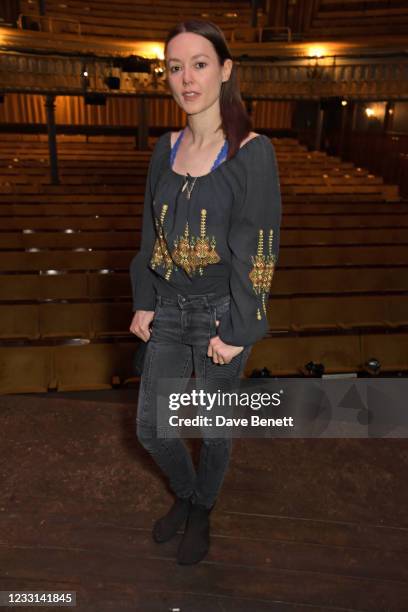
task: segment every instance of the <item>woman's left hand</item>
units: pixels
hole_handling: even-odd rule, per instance
[[[207,356],[212,357],[213,362],[221,365],[230,363],[233,358],[241,352],[243,351],[244,347],[240,346],[229,345],[223,342],[218,335],[211,338],[210,342],[208,347]],[[216,321],[217,327],[220,321]]]

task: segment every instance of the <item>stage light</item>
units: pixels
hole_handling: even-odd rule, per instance
[[[314,58],[320,58],[324,57],[325,53],[325,48],[323,47],[317,46],[313,46],[308,48],[308,56]]]
[[[80,74],[81,84],[82,88],[85,89],[89,86],[90,83],[89,74],[87,69],[84,65],[83,67]]]
[[[375,357],[371,357],[365,362],[364,367],[365,371],[371,375],[374,376],[378,375],[381,369],[381,365],[380,361],[376,358]]]

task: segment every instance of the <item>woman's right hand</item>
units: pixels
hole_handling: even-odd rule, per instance
[[[129,330],[134,334],[146,342],[150,339],[151,332],[150,331],[150,325],[154,317],[155,311],[136,310],[133,317]]]

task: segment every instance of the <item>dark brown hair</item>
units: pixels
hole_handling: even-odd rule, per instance
[[[249,133],[253,128],[252,121],[247,112],[241,97],[236,64],[233,64],[229,80],[221,83],[220,100],[221,124],[218,128],[222,128],[225,136],[228,142],[228,159],[234,156],[238,150],[241,142]],[[166,56],[168,44],[172,38],[181,33],[190,32],[198,34],[204,37],[212,43],[218,57],[220,65],[223,65],[226,59],[233,59],[222,31],[217,25],[210,21],[198,19],[193,19],[180,22],[169,31],[165,40],[164,52]]]

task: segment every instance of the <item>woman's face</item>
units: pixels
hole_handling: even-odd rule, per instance
[[[195,114],[204,111],[216,102],[220,94],[221,83],[229,79],[232,67],[232,60],[228,59],[224,61],[224,66],[220,66],[217,54],[211,42],[204,37],[198,34],[187,32],[176,35],[168,44],[166,54],[167,80],[173,96],[181,108],[188,114]],[[184,94],[190,91],[197,95],[190,96]]]

